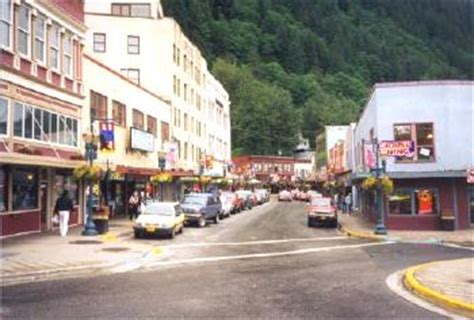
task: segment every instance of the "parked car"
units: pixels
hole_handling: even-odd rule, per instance
[[[337,227],[337,213],[336,209],[332,204],[331,199],[326,197],[322,197],[320,198],[313,198],[310,203],[308,210],[308,227],[313,227],[319,225],[328,224],[333,227]]]
[[[243,205],[244,210],[251,209],[252,209],[256,202],[254,197],[252,196],[252,192],[248,190],[239,190],[235,193],[242,199]]]
[[[278,197],[278,201],[292,202],[292,196],[290,192],[286,190],[283,190],[279,192]]]
[[[185,196],[180,205],[185,215],[185,223],[197,223],[199,227],[203,227],[207,225],[207,220],[211,220],[218,224],[222,211],[222,205],[220,199],[212,194],[208,193],[192,193]]]
[[[180,207],[179,203],[169,202],[153,202],[148,204],[140,215],[135,221],[133,228],[135,237],[140,238],[147,234],[165,236],[172,238],[178,233],[182,233],[183,231],[185,217]]]
[[[237,197],[234,193],[226,192],[227,193],[222,193],[220,196],[220,200],[222,204],[222,210],[223,216],[228,217],[232,214],[236,212],[236,209],[235,204],[236,206],[235,198]]]
[[[270,192],[266,189],[256,189],[255,192],[258,193],[262,194],[263,196],[263,200],[264,202],[268,202],[270,199]]]

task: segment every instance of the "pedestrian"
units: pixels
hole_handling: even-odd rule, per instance
[[[348,193],[345,198],[345,203],[346,211],[349,215],[351,213],[352,209],[352,197],[351,193]]]
[[[63,237],[67,235],[68,229],[68,225],[70,213],[73,209],[73,203],[68,194],[68,190],[64,190],[60,197],[57,199],[55,207],[55,212],[59,212],[59,219],[60,235]]]
[[[138,212],[140,204],[139,194],[138,191],[134,191],[132,195],[129,200],[129,219],[132,220],[138,217]]]

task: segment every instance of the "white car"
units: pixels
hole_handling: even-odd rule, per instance
[[[163,235],[172,238],[178,233],[183,233],[185,217],[180,207],[180,203],[168,202],[154,202],[146,205],[145,209],[135,221],[133,228],[135,237],[140,238],[147,234],[154,235]]]
[[[283,190],[279,192],[278,197],[278,201],[282,201],[291,202],[292,200],[292,196],[290,192],[286,190]]]

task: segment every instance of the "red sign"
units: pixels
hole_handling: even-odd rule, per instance
[[[428,190],[423,190],[418,193],[418,204],[419,208],[418,213],[422,215],[423,214],[432,214],[433,212],[433,198],[431,192]]]
[[[402,141],[381,141],[379,145],[379,149],[380,155],[384,156],[399,157],[414,157],[414,145],[413,141],[409,140],[404,140]]]
[[[470,184],[474,184],[474,169],[468,169],[467,174],[467,183]]]

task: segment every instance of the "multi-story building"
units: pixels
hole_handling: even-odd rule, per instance
[[[110,169],[113,174],[101,182],[102,191],[101,202],[105,203],[113,199],[114,214],[126,214],[128,209],[126,204],[133,191],[144,191],[150,196],[156,195],[156,191],[166,191],[166,199],[176,198],[170,185],[166,185],[166,190],[155,190],[150,183],[150,177],[158,173],[159,157],[164,157],[166,144],[169,140],[170,132],[169,126],[171,115],[169,102],[130,80],[119,72],[112,69],[85,53],[83,60],[84,64],[86,104],[82,111],[83,125],[83,133],[92,131],[98,134],[109,131],[113,133],[113,137],[100,145],[98,149],[98,157],[95,162],[101,164],[104,170]]]
[[[325,126],[324,131],[320,132],[316,137],[315,144],[315,155],[316,175],[317,181],[323,182],[329,179],[329,177],[333,177],[337,170],[340,171],[342,168],[342,156],[344,153],[344,143],[350,126]]]
[[[376,167],[376,142],[380,146],[382,141],[399,141],[401,148],[395,155],[386,158],[386,173],[394,182],[394,192],[383,200],[386,223],[389,229],[438,229],[443,227],[461,229],[468,228],[474,222],[473,185],[469,185],[466,176],[469,168],[474,168],[474,110],[473,103],[474,81],[422,81],[416,82],[376,84],[354,132],[354,145],[355,162],[353,179],[360,182]],[[360,190],[360,210],[372,220],[376,218],[374,193]]]
[[[120,72],[131,80],[154,93],[171,101],[171,137],[170,145],[177,150],[176,162],[167,165],[170,169],[199,170],[200,161],[205,154],[221,161],[216,166],[230,162],[230,122],[229,97],[222,85],[209,73],[206,62],[200,51],[185,35],[174,19],[163,16],[160,1],[85,1],[85,19],[88,27],[87,36],[87,53],[99,61]]]
[[[56,199],[63,190],[68,189],[76,207],[70,218],[70,225],[81,223],[81,201],[80,188],[72,178],[72,169],[82,163],[81,140],[81,111],[84,99],[83,94],[82,54],[86,29],[83,20],[83,0],[61,0],[42,1],[2,0],[0,4],[0,200],[1,237],[26,233],[39,232],[53,228],[51,220]]]

